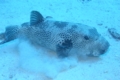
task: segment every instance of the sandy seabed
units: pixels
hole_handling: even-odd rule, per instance
[[[67,59],[60,60],[56,58],[49,57],[47,53],[49,53],[48,52],[41,49],[39,50],[33,47],[27,42],[16,40],[3,45],[0,45],[0,80],[119,80],[120,78],[120,47],[120,42],[119,40],[115,40],[108,32],[108,28],[112,28],[113,27],[117,29],[118,31],[120,28],[120,14],[119,16],[120,10],[120,1],[118,0],[83,0],[85,1],[79,0],[18,0],[20,1],[14,0],[0,0],[0,32],[4,31],[6,26],[11,25],[20,25],[25,22],[29,22],[30,13],[32,10],[36,10],[42,13],[44,17],[48,16],[52,16],[54,19],[64,21],[75,22],[84,24],[95,27],[101,35],[105,37],[108,41],[110,44],[110,46],[107,52],[103,55],[102,55],[98,58],[93,58],[83,59],[78,61],[74,59]]]

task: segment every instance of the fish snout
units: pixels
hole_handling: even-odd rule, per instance
[[[100,55],[106,53],[106,52],[108,49],[110,45],[108,41],[103,37],[100,37],[98,40],[99,45],[97,45],[98,47],[98,51]]]
[[[109,43],[105,38],[101,37],[99,37],[97,41],[96,41],[92,44],[92,48],[90,45],[90,54],[89,52],[88,56],[92,56],[96,57],[101,55],[105,53],[107,52],[105,51],[107,51],[109,47]]]

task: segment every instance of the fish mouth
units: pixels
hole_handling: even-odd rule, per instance
[[[103,42],[101,42],[100,51],[99,49],[100,54],[104,54],[108,49],[110,45],[109,43],[105,38],[101,37],[103,39],[99,40]]]
[[[5,41],[3,40],[4,39],[0,40],[0,44],[1,44]]]
[[[5,38],[5,33],[1,33],[0,36],[0,44],[2,44],[4,42]]]
[[[89,57],[96,57],[100,56],[99,52],[97,51],[93,51],[91,52],[89,52],[91,53],[86,55]]]
[[[97,57],[101,55],[106,53],[110,45],[109,43],[105,38],[101,37],[95,42],[97,44],[94,44],[90,52],[88,52],[90,53],[86,55],[88,56]],[[90,45],[90,47],[91,47],[91,46]]]
[[[98,41],[99,43],[100,44],[96,46],[98,46],[97,53],[98,51],[98,55],[101,55],[106,53],[110,45],[108,41],[103,37],[100,37]]]

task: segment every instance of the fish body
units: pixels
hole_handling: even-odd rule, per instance
[[[34,45],[35,45],[51,50],[55,51],[59,57],[66,57],[72,54],[82,54],[92,56],[98,56],[101,54],[105,53],[109,46],[109,45],[108,41],[99,34],[95,28],[79,23],[75,23],[62,21],[58,21],[51,19],[45,18],[37,11],[32,11],[31,14],[30,18],[30,22],[24,23],[22,24],[20,28],[14,27],[16,26],[11,26],[11,28],[6,28],[6,31],[4,35],[6,37],[8,37],[4,39],[4,43],[5,43],[12,40],[17,38],[24,39],[28,40],[28,41]],[[7,34],[10,33],[12,34]]]

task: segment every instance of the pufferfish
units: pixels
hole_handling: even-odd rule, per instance
[[[76,54],[77,55],[96,56],[98,56],[105,53],[109,47],[109,43],[105,38],[100,35],[94,27],[92,27],[79,23],[68,22],[62,21],[57,21],[53,19],[48,17],[44,18],[40,12],[36,11],[31,11],[30,20],[30,22],[26,22],[20,25],[20,27],[17,26],[19,25],[13,25],[6,27],[6,31],[5,32],[0,34],[0,38],[2,41],[0,44],[4,44],[5,43],[13,40],[18,38],[19,39],[28,40],[33,46],[37,46],[36,45],[52,51],[55,51],[58,57],[68,57],[68,56]]]

